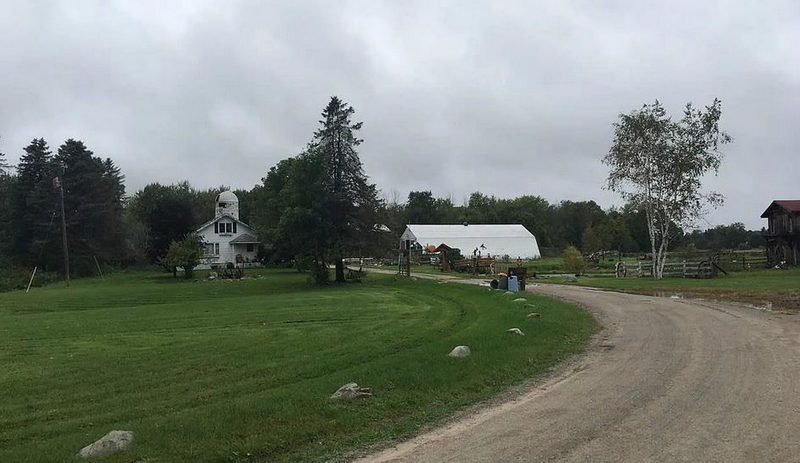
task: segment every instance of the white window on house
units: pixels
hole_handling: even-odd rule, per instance
[[[219,243],[215,243],[214,246],[215,244],[215,255],[219,255],[220,253],[219,247]]]
[[[236,224],[228,222],[216,222],[215,225],[215,233],[219,234],[226,233],[236,233]]]

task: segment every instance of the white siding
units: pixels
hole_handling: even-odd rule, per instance
[[[198,236],[202,238],[205,243],[219,244],[219,256],[207,256],[207,263],[212,264],[223,264],[228,262],[235,263],[237,254],[241,254],[246,261],[251,261],[255,260],[257,253],[257,245],[253,245],[253,251],[249,252],[246,251],[247,246],[243,244],[232,245],[230,242],[244,233],[247,233],[255,236],[255,232],[248,226],[241,222],[237,222],[237,229],[236,233],[215,233],[215,222],[228,223],[234,223],[233,219],[225,216],[218,218],[214,221],[208,223],[197,231]]]

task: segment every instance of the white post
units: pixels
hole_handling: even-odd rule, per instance
[[[37,270],[38,266],[35,266],[30,279],[29,282],[29,283],[26,289],[26,294],[28,293],[31,286]]]

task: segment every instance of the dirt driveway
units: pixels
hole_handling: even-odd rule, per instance
[[[521,462],[546,461],[593,462],[781,462],[800,461],[800,325],[796,317],[755,310],[727,304],[623,294],[576,287],[540,285],[530,290],[572,301],[592,311],[605,327],[586,356],[518,399],[479,412],[362,460],[373,462]]]

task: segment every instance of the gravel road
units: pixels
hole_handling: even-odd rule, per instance
[[[800,462],[800,325],[795,317],[727,304],[616,293],[569,286],[537,285],[532,291],[569,300],[589,309],[605,327],[584,356],[518,399],[485,409],[361,460],[365,462],[522,462],[549,461],[588,462]]]

